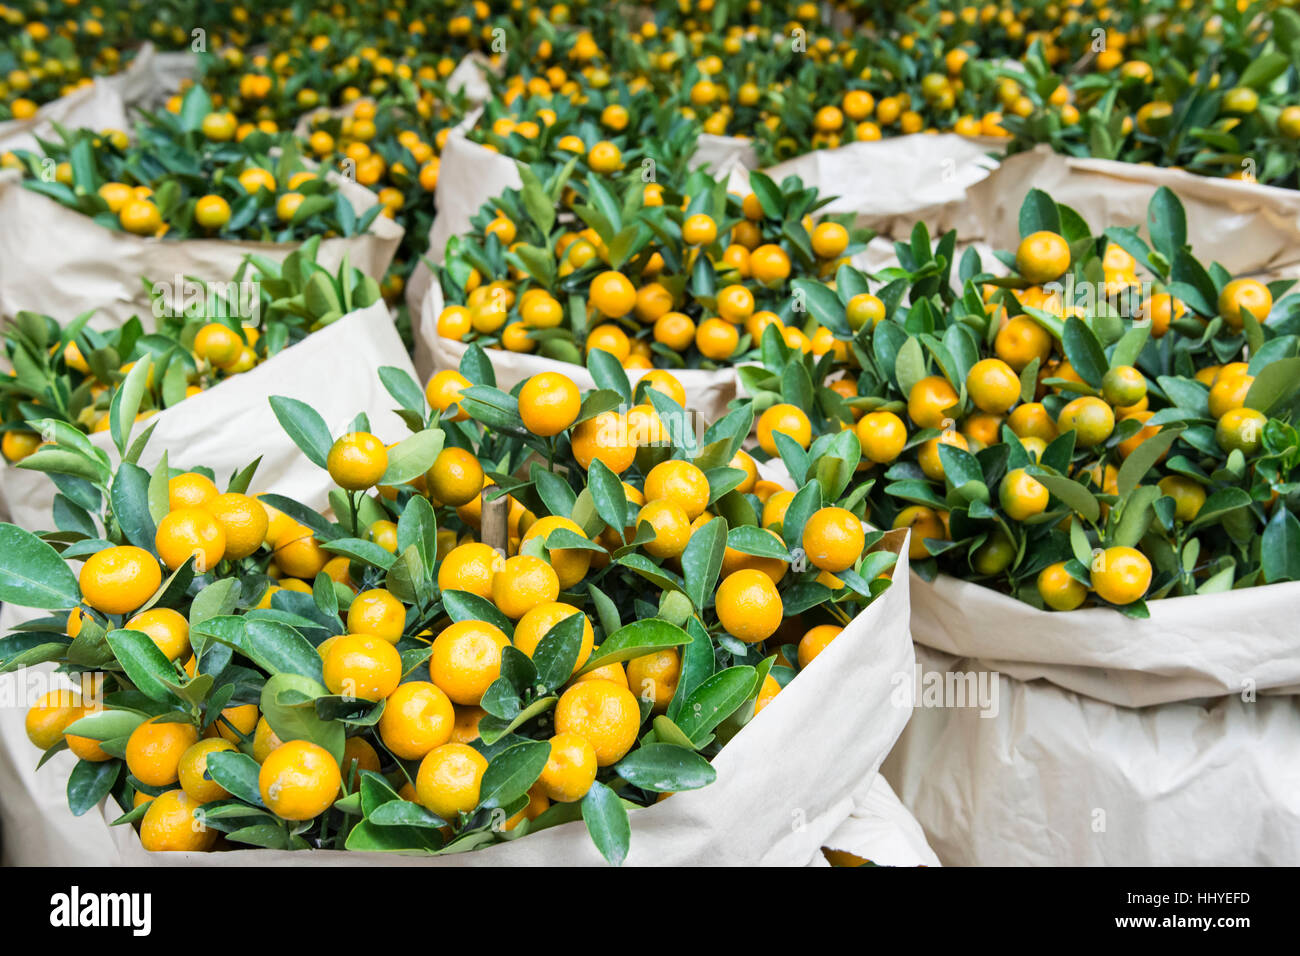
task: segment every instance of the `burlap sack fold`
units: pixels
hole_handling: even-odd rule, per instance
[[[836,197],[817,214],[853,213],[855,226],[906,239],[916,221],[926,221],[933,236],[969,222],[964,211],[968,190],[987,178],[998,163],[989,153],[1001,150],[1002,141],[990,138],[918,133],[868,142],[853,142],[834,149],[815,150],[762,171],[778,184],[788,175],[798,176],[806,187],[816,187],[822,196]],[[733,179],[732,189],[743,186],[742,193],[751,192],[746,178],[739,182]]]
[[[703,789],[680,793],[650,807],[631,811],[631,850],[626,865],[806,865],[816,862],[822,845],[854,810],[853,789],[872,777],[911,713],[891,691],[902,675],[910,679],[914,664],[908,632],[908,589],[891,586],[713,759],[718,779]],[[273,851],[252,849],[217,853],[146,853],[131,827],[114,828],[112,835],[121,863],[128,865],[471,866],[604,865],[580,821],[534,833],[516,841],[456,855],[433,857],[334,851]],[[901,583],[908,572],[904,534],[893,534],[890,547],[902,549],[895,576]],[[121,810],[110,800],[101,809],[106,821],[115,818]]]
[[[1045,145],[1007,158],[991,176],[972,187],[958,223],[963,240],[983,239],[997,248],[1014,249],[1019,240],[1018,211],[1030,188],[1043,189],[1057,201],[1073,208],[1097,231],[1110,226],[1145,226],[1148,204],[1159,186],[1168,186],[1184,204],[1191,245],[1202,262],[1219,261],[1230,273],[1288,277],[1300,276],[1300,191],[1198,175],[1181,170],[1098,159],[1082,159],[1058,155]]]
[[[941,866],[939,859],[927,842],[921,826],[901,802],[882,775],[878,773],[869,778],[854,792],[854,812],[825,840],[824,849],[847,852],[880,866]],[[822,856],[813,862],[817,865],[829,865]]]
[[[163,283],[177,283],[177,277],[191,276],[219,282],[229,281],[245,256],[251,252],[280,262],[301,244],[208,239],[171,240],[140,237],[101,226],[88,217],[24,187],[13,171],[0,176],[0,222],[27,225],[0,230],[0,318],[28,309],[66,322],[85,311],[96,310],[91,326],[100,329],[116,327],[137,314],[152,329],[151,303],[141,277]],[[349,238],[326,238],[320,243],[319,264],[333,271],[346,255],[352,265],[378,280],[388,268],[404,232],[393,220],[379,215],[366,234]],[[377,202],[376,194],[331,172],[327,174],[359,213]]]
[[[437,318],[443,307],[441,289],[435,285],[425,297],[420,313],[411,317],[415,345],[415,363],[424,382],[439,370],[456,369],[468,348],[466,344],[439,336],[437,330]],[[714,370],[672,370],[672,374],[680,381],[686,393],[686,407],[707,425],[726,415],[728,403],[736,396],[736,375],[732,367]],[[585,367],[540,356],[497,349],[487,349],[499,387],[509,392],[517,384],[540,372],[552,371],[564,373],[582,390],[595,388],[595,381]],[[634,386],[645,372],[628,369],[628,379]]]
[[[1300,864],[1300,700],[1300,636],[1294,621],[1300,584],[1280,584],[1223,593],[1151,601],[1151,619],[1139,622],[1102,608],[1060,613],[1043,612],[977,585],[943,577],[931,585],[913,578],[913,632],[923,669],[997,673],[997,705],[992,715],[970,708],[920,706],[882,771],[918,820],[945,864],[1164,865]]]
[[[125,104],[119,88],[104,78],[41,106],[31,119],[0,122],[0,153],[17,150],[38,150],[37,138],[58,141],[55,124],[66,128],[127,129],[128,123]],[[27,232],[11,228],[5,231]],[[5,218],[6,223],[16,222]]]

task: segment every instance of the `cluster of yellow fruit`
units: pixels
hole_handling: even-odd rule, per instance
[[[1025,236],[1005,262],[1015,265],[1011,277],[996,279],[971,254],[963,263],[961,294],[928,279],[938,255],[923,232],[913,240],[914,273],[895,282],[892,306],[855,333],[843,358],[831,364],[802,359],[802,373],[787,367],[800,356],[778,340],[764,341],[765,369],[747,369],[742,376],[758,410],[758,439],[764,453],[798,468],[802,452],[847,430],[860,442],[872,520],[912,531],[911,555],[923,575],[940,570],[999,586],[1038,606],[1071,611],[1092,597],[1139,617],[1147,612],[1142,599],[1291,579],[1290,545],[1267,529],[1290,526],[1289,483],[1300,458],[1288,445],[1295,430],[1284,422],[1300,388],[1287,372],[1293,297],[1275,302],[1289,287],[1204,269],[1190,256],[1179,201],[1166,189],[1152,199],[1153,247],[1134,233],[1092,238],[1077,215],[1034,190],[1020,213]],[[866,289],[868,278],[849,269],[838,281]],[[1254,540],[1261,549],[1243,560],[1236,544]],[[851,308],[844,292],[827,310]]]
[[[251,469],[239,474],[225,494],[203,472],[133,472],[108,484],[134,483],[149,500],[148,514],[122,512],[74,575],[48,541],[6,525],[17,545],[0,570],[0,598],[71,609],[34,649],[22,636],[0,639],[0,666],[7,670],[39,659],[72,662],[71,672],[95,673],[93,692],[137,691],[105,702],[55,694],[30,709],[27,731],[37,747],[73,750],[95,783],[74,789],[77,813],[113,793],[149,850],[204,850],[227,844],[452,852],[583,816],[601,853],[616,863],[627,853],[627,827],[607,818],[714,779],[708,759],[825,649],[857,611],[887,586],[894,557],[835,496],[845,488],[810,482],[796,492],[759,479],[754,459],[740,448],[750,428],[743,415],[716,424],[713,449],[701,458],[673,439],[685,420],[683,387],[669,372],[651,372],[627,412],[612,407],[610,390],[584,394],[563,374],[542,372],[508,396],[494,387],[483,351],[472,348],[464,372],[439,371],[422,392],[410,380],[384,379],[415,433],[392,446],[365,430],[323,443],[324,423],[303,403],[273,398],[273,408],[305,453],[329,471],[336,521],[277,494],[247,495]],[[529,466],[539,451],[550,456],[551,470]]]
[[[820,354],[843,347],[824,324],[807,324],[797,308],[808,282],[821,286],[863,246],[870,234],[831,217],[815,223],[809,212],[818,196],[793,178],[779,188],[759,172],[751,175],[767,197],[728,195],[703,172],[694,173],[684,195],[657,183],[629,182],[621,208],[612,188],[592,177],[585,188],[602,198],[589,205],[570,199],[590,225],[580,231],[557,220],[532,216],[538,197],[566,190],[563,170],[545,188],[537,179],[487,204],[475,220],[475,231],[450,245],[441,283],[449,301],[437,318],[437,332],[442,337],[578,363],[597,350],[611,354],[627,369],[716,367],[735,363],[757,346],[767,326],[775,326],[790,346]],[[854,302],[853,321],[859,325],[882,313],[880,301],[869,295]]]

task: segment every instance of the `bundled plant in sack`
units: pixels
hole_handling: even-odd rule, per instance
[[[231,114],[214,109],[206,92],[197,86],[187,93],[178,111],[150,114],[137,126],[135,143],[124,132],[61,131],[61,142],[42,142],[41,154],[25,151],[10,154],[24,173],[24,186],[86,215],[105,228],[168,239],[213,238],[290,242],[318,234],[352,236],[363,234],[385,207],[379,204],[359,214],[334,183],[303,163],[292,137],[253,132],[236,141],[236,122]]]
[[[1264,283],[1197,262],[1187,242],[1182,205],[1164,188],[1151,201],[1148,242],[1133,228],[1111,228],[1095,235],[1077,214],[1034,189],[1020,211],[1021,245],[996,255],[1013,274],[996,279],[972,249],[964,253],[953,280],[954,233],[932,246],[923,225],[896,247],[900,266],[883,272],[881,317],[857,330],[845,361],[794,354],[771,332],[762,341],[766,368],[741,373],[756,408],[775,402],[759,419],[759,442],[797,466],[808,443],[855,432],[868,468],[871,519],[881,526],[911,527],[914,567],[926,578],[941,571],[998,588],[1037,606],[1069,611],[1091,600],[1145,617],[1145,600],[1293,580],[1300,574],[1295,469],[1300,461],[1293,424],[1300,387],[1300,298],[1286,294],[1291,282]],[[842,268],[838,294],[810,300],[831,322],[847,304],[843,297],[866,286],[867,277]]]
[[[182,472],[163,462],[151,473],[135,464],[148,436],[132,437],[133,395],[124,389],[114,400],[112,434],[123,461],[116,469],[78,433],[57,422],[28,423],[54,435],[49,471],[80,482],[77,529],[37,536],[5,524],[0,597],[55,612],[0,640],[0,670],[51,661],[82,682],[84,696],[54,693],[29,711],[27,732],[48,755],[69,748],[80,758],[69,779],[69,803],[78,814],[112,794],[148,850],[204,850],[238,844],[284,849],[317,847],[441,854],[465,851],[582,817],[602,854],[617,864],[628,850],[628,811],[714,780],[709,760],[832,640],[858,609],[884,590],[896,556],[864,532],[859,515],[838,505],[857,457],[830,455],[792,499],[778,533],[758,528],[759,485],[740,448],[750,424],[742,411],[695,437],[681,406],[656,388],[634,396],[618,364],[598,354],[591,372],[606,386],[583,395],[563,376],[544,374],[506,394],[495,388],[485,354],[472,348],[461,372],[441,372],[424,390],[396,368],[379,372],[413,434],[387,447],[361,418],[337,441],[313,409],[288,397],[270,400],[290,436],[336,483],[326,515],[277,494],[247,495],[257,462],[233,475],[223,493],[203,468]],[[483,541],[500,517],[498,548]]]
[[[59,421],[91,434],[110,429],[112,406],[120,389],[138,390],[137,422],[262,363],[352,311],[380,301],[379,284],[344,261],[334,274],[316,262],[320,241],[316,236],[279,263],[249,255],[228,282],[183,281],[181,289],[169,282],[144,282],[153,297],[157,330],[149,333],[138,317],[106,333],[89,328],[90,312],[62,325],[54,318],[23,311],[5,328],[4,349],[13,372],[0,377],[0,426],[5,460],[15,463],[27,458],[41,443],[41,436],[27,427],[28,420]]]
[[[1049,103],[1057,79],[1043,60],[1041,48],[1032,47],[1024,63],[1031,80],[1024,94],[1034,108],[1020,111],[1005,124],[1013,139],[1008,148],[1014,153],[1045,141],[1060,153],[1182,168],[1200,174],[1295,188],[1300,120],[1300,16],[1288,7],[1273,8],[1261,22],[1261,5],[1236,5],[1220,4],[1215,24],[1188,19],[1123,60],[1123,43],[1095,55],[1096,72],[1072,83],[1079,109],[1067,114]]]
[[[643,182],[636,175],[612,185],[603,177],[571,178],[572,162],[543,182],[529,167],[519,167],[524,189],[509,191],[477,214],[474,234],[453,239],[440,275],[447,306],[438,317],[438,335],[577,363],[597,350],[608,352],[625,368],[715,368],[739,361],[751,353],[766,327],[775,322],[794,342],[804,333],[785,322],[810,288],[834,272],[834,266],[865,247],[870,231],[852,229],[838,216],[814,223],[812,214],[829,200],[792,177],[779,186],[760,173],[750,175],[756,192],[742,202],[700,169],[665,184]],[[813,332],[818,348],[832,348],[829,331]]]
[[[467,107],[464,94],[453,94],[442,88],[436,100],[427,90],[419,100],[400,98],[377,101],[367,98],[354,100],[350,114],[338,116],[326,111],[311,119],[305,143],[319,162],[376,191],[384,214],[401,222],[405,231],[395,262],[384,282],[384,295],[390,300],[399,296],[410,272],[421,256],[435,213],[434,193],[438,182],[442,144]]]

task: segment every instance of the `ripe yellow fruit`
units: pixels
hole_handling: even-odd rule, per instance
[[[1024,237],[1018,246],[1015,259],[1017,270],[1023,278],[1036,285],[1046,283],[1063,275],[1070,267],[1070,247],[1063,237],[1053,232],[1043,230]]]
[[[693,464],[680,460],[668,460],[655,465],[645,478],[644,493],[646,501],[669,500],[681,505],[687,516],[692,521],[703,513],[708,504],[710,496],[709,482],[703,471]]]
[[[387,469],[389,460],[387,448],[379,438],[367,432],[353,432],[336,439],[327,456],[327,469],[332,480],[342,488],[352,491],[368,489],[378,483]]]
[[[395,645],[400,639],[405,628],[406,612],[404,605],[386,589],[374,588],[357,594],[348,608],[346,622],[348,633],[372,635]]]
[[[336,637],[325,655],[323,665],[325,686],[334,694],[355,699],[374,702],[387,697],[398,687],[402,673],[401,657],[393,644],[381,638],[366,634],[349,634]]]
[[[635,744],[641,720],[639,704],[630,690],[611,681],[599,680],[584,680],[573,684],[562,694],[555,708],[555,728],[558,734],[575,734],[586,739],[595,751],[597,767],[606,767],[618,762]]]
[[[457,717],[452,703],[443,690],[432,683],[423,681],[411,681],[402,684],[388,697],[378,725],[378,730],[384,745],[398,757],[407,760],[421,759],[432,750],[450,741]]]
[[[159,787],[168,786],[177,782],[180,760],[185,751],[200,739],[197,728],[192,723],[160,722],[160,718],[155,717],[137,726],[128,737],[125,749],[125,761],[131,774],[148,786]]]
[[[188,507],[172,511],[158,523],[155,538],[155,548],[160,558],[169,569],[178,569],[192,558],[196,572],[202,573],[214,569],[224,557],[226,549],[225,532],[215,518],[205,509]]]
[[[478,805],[482,778],[489,762],[474,748],[462,743],[446,743],[428,752],[422,760],[417,774],[416,789],[420,803],[444,820],[456,821],[458,814],[471,811]]]
[[[310,820],[325,812],[340,794],[342,779],[339,765],[331,754],[319,745],[305,740],[293,740],[282,744],[271,752],[262,763],[258,780],[260,794],[267,808],[283,819],[294,821]]]
[[[861,555],[866,540],[861,519],[846,509],[838,507],[825,507],[819,509],[808,518],[802,534],[802,546],[809,561],[820,570],[834,572],[843,571],[853,566]]]
[[[229,741],[218,737],[202,740],[193,744],[182,754],[178,768],[178,776],[180,784],[185,793],[197,803],[202,804],[226,798],[230,795],[227,790],[207,776],[207,761],[211,754],[221,752],[237,752],[237,747]]]
[[[655,537],[641,545],[647,552],[656,558],[676,558],[683,553],[690,539],[691,520],[682,506],[669,498],[646,503],[638,513],[636,522],[638,526],[643,522],[649,523],[655,531]]]
[[[589,740],[577,733],[559,733],[550,739],[550,755],[539,779],[540,784],[549,799],[558,802],[576,802],[586,795],[595,779],[598,768],[596,751]]]
[[[753,569],[742,569],[731,574],[720,583],[715,596],[715,607],[721,624],[728,634],[746,643],[756,643],[766,639],[776,632],[783,618],[783,601],[770,577],[761,571]]]
[[[548,548],[549,562],[557,574],[561,590],[568,590],[582,581],[586,576],[591,564],[594,552],[580,548]],[[541,538],[545,544],[549,539],[549,535],[555,530],[564,529],[583,538],[587,538],[581,527],[569,518],[554,516],[546,516],[535,521],[522,536],[520,543],[521,547],[535,538]]]
[[[1000,359],[989,358],[975,362],[967,376],[966,385],[972,401],[982,411],[999,414],[1009,411],[1020,398],[1020,378],[1009,365]]]
[[[958,401],[957,391],[942,376],[928,376],[919,380],[912,386],[908,396],[908,415],[919,428],[943,428],[951,419],[951,411]]]
[[[425,483],[430,495],[442,504],[454,507],[465,505],[481,493],[485,478],[483,468],[474,454],[464,449],[456,447],[448,447],[443,449],[425,475]]]
[[[583,667],[591,654],[594,642],[594,632],[590,621],[581,610],[569,604],[553,601],[540,604],[527,611],[519,620],[516,626],[513,641],[515,647],[530,658],[547,633],[562,621],[576,615],[583,615],[583,629],[578,656],[573,669],[574,674]]]
[[[1092,587],[1098,596],[1112,604],[1123,606],[1139,600],[1148,590],[1152,577],[1152,566],[1146,556],[1134,548],[1118,546],[1107,548],[1094,558],[1091,570]]]
[[[440,591],[459,590],[471,593],[488,600],[492,598],[492,581],[498,568],[504,564],[504,559],[487,544],[471,542],[455,547],[443,560],[438,573],[438,584]]]
[[[265,507],[256,499],[240,493],[223,493],[208,502],[205,508],[214,518],[225,534],[225,548],[224,557],[228,560],[240,560],[256,552],[264,542],[269,526],[269,518]]]
[[[218,831],[204,826],[201,817],[194,815],[203,806],[180,789],[172,789],[151,800],[141,822],[140,837],[143,848],[151,852],[200,852],[210,850],[218,838]]]
[[[1045,511],[1050,497],[1048,490],[1022,468],[1017,468],[1005,473],[999,486],[999,501],[1004,511],[1014,520],[1023,521]]]
[[[784,403],[769,406],[760,416],[756,428],[756,435],[760,446],[768,455],[777,455],[778,451],[774,436],[777,432],[785,434],[806,450],[811,442],[811,423],[806,413],[795,405]]]
[[[806,632],[800,640],[797,647],[798,664],[801,670],[807,667],[829,644],[836,637],[842,632],[842,628],[831,625],[818,625]]]
[[[520,390],[518,403],[520,416],[531,433],[544,437],[550,437],[566,430],[576,421],[581,403],[579,390],[569,377],[559,372],[543,372],[529,378]]]
[[[25,730],[29,739],[38,749],[45,751],[59,742],[63,737],[65,728],[85,714],[80,695],[72,690],[63,689],[49,691],[40,697],[28,711],[25,720]]]
[[[1087,589],[1083,584],[1071,576],[1065,569],[1065,562],[1058,562],[1044,568],[1037,577],[1036,582],[1037,589],[1045,604],[1054,610],[1061,611],[1068,611],[1079,607],[1087,597]]]
[[[495,575],[492,585],[493,602],[510,620],[516,620],[538,605],[554,601],[558,598],[560,587],[558,576],[553,568],[546,562],[534,556],[521,554],[507,559]]]
[[[433,642],[429,668],[432,680],[456,705],[478,705],[488,687],[500,676],[502,649],[509,644],[509,639],[495,626],[486,622],[467,620],[452,624],[443,630]]]
[[[152,608],[133,617],[126,622],[125,629],[146,633],[170,661],[182,660],[190,655],[189,626],[187,619],[176,610],[164,608]]]
[[[118,546],[104,549],[94,554],[83,564],[79,578],[79,585],[84,601],[93,608],[107,614],[118,615],[127,613],[143,605],[158,589],[162,582],[161,568],[153,555],[141,548],[130,546]]]

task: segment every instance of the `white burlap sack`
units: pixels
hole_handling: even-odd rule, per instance
[[[969,707],[917,707],[916,713],[883,770],[946,864],[1165,865],[1300,864],[1300,707],[1295,696],[1300,680],[1300,649],[1294,617],[1300,584],[1281,584],[1233,592],[1152,601],[1150,620],[1136,621],[1102,608],[1055,614],[1038,610],[976,585],[942,578],[932,585],[913,579],[913,632],[924,671],[998,673],[992,713]]]
[[[37,138],[59,141],[55,124],[68,128],[90,127],[99,130],[110,128],[127,130],[128,124],[124,102],[119,88],[104,78],[63,97],[44,104],[31,119],[0,122],[0,153],[16,150],[38,150]],[[10,230],[24,233],[28,230]],[[15,222],[6,218],[7,223]]]
[[[713,759],[718,779],[703,789],[681,793],[651,807],[632,811],[629,865],[808,865],[821,856],[820,848],[854,809],[853,788],[872,777],[910,715],[891,691],[901,675],[911,676],[914,664],[908,630],[908,589],[891,586]],[[118,827],[112,833],[123,865],[248,865],[405,866],[604,865],[581,822],[573,822],[483,849],[439,858],[354,852],[245,850],[216,853],[146,853],[132,828]],[[902,550],[895,576],[901,583],[908,571],[903,534],[891,537],[892,546]],[[103,815],[115,819],[120,808],[106,800]]]
[[[866,780],[854,794],[854,811],[823,844],[825,849],[847,852],[881,866],[941,866],[940,861],[927,842],[921,826],[902,804],[883,776],[877,773]],[[830,865],[820,856],[814,861],[815,865]]]
[[[105,228],[84,215],[23,187],[15,172],[0,175],[0,222],[20,225],[0,230],[0,316],[11,316],[26,309],[67,321],[87,310],[96,310],[91,326],[100,329],[116,327],[137,314],[152,329],[152,307],[141,277],[158,282],[175,283],[178,276],[197,276],[212,281],[228,281],[249,252],[280,261],[300,245],[211,239],[172,240],[145,238]],[[378,280],[384,274],[402,238],[403,229],[390,218],[378,216],[367,234],[350,238],[326,238],[320,244],[319,263],[328,269],[335,269],[346,255],[352,265]],[[362,212],[378,201],[376,195],[366,188],[329,173],[354,208]]]
[[[359,412],[366,412],[377,435],[397,441],[407,430],[391,409],[395,403],[379,382],[376,369],[387,364],[415,373],[384,305],[379,303],[350,314],[261,365],[148,420],[158,423],[140,464],[152,469],[166,450],[172,467],[206,465],[214,468],[219,486],[260,454],[263,458],[250,488],[252,492],[274,491],[320,509],[333,485],[326,471],[309,462],[290,440],[274,416],[267,398],[281,394],[307,402],[320,413],[335,434],[341,434]],[[39,754],[26,738],[22,723],[30,700],[19,691],[29,679],[25,672],[0,678],[0,709],[0,822],[6,865],[113,865],[119,858],[101,813],[74,818],[66,807],[66,780],[75,759],[66,753],[36,774]],[[0,476],[14,514],[12,522],[33,531],[52,528],[50,512],[56,488],[45,474],[9,467]],[[12,625],[44,614],[7,606],[0,613],[0,634],[7,634]],[[106,432],[90,439],[116,458]]]
[[[463,134],[478,121],[481,111],[475,111],[449,136],[441,153],[438,183],[435,193],[437,213],[429,234],[429,245],[424,257],[437,266],[443,262],[448,241],[454,236],[470,232],[470,220],[484,204],[508,190],[522,188],[516,161],[477,144]],[[756,163],[752,145],[745,139],[705,134],[700,136],[697,150],[690,162],[691,168],[708,167],[718,178],[725,178],[731,169],[743,166],[752,168]],[[406,300],[412,317],[419,313],[424,299],[434,284],[432,272],[423,261],[415,267],[406,287]]]
[[[251,370],[235,376],[136,425],[135,435],[156,422],[155,430],[139,464],[151,469],[167,450],[171,467],[206,465],[214,469],[219,486],[259,454],[263,456],[252,486],[254,491],[274,491],[313,505],[323,505],[331,483],[326,472],[303,457],[276,420],[267,397],[281,394],[304,401],[320,413],[335,435],[341,434],[357,414],[366,411],[377,434],[394,441],[407,431],[391,409],[395,403],[379,382],[377,368],[389,364],[415,374],[384,303],[378,303],[345,316]],[[55,487],[44,473],[7,466],[0,474],[0,485],[14,524],[34,531],[50,529]],[[91,441],[117,459],[107,431],[91,435]]]
[[[466,344],[439,336],[437,332],[437,317],[444,307],[441,289],[435,284],[425,297],[420,313],[411,317],[415,345],[415,362],[423,381],[435,372],[444,369],[457,369],[468,348]],[[728,404],[736,395],[736,375],[732,368],[715,370],[672,370],[672,374],[680,381],[686,393],[686,406],[707,425],[726,414]],[[540,356],[497,349],[487,349],[499,387],[507,391],[533,375],[545,371],[558,371],[570,377],[581,391],[596,388],[594,380],[585,367]],[[628,379],[634,386],[645,372],[628,369]]]
[[[988,154],[1001,149],[1001,141],[990,138],[972,138],[951,134],[912,134],[868,142],[853,142],[834,149],[815,150],[762,171],[779,184],[786,176],[797,175],[807,187],[816,187],[823,196],[837,197],[817,212],[821,215],[853,212],[856,227],[872,229],[882,235],[906,238],[917,220],[925,221],[934,236],[960,224],[968,190],[988,177],[998,162]],[[745,193],[751,192],[742,169],[739,183],[733,178],[732,189]]]
[[[1148,204],[1159,186],[1168,186],[1184,204],[1191,245],[1202,262],[1219,261],[1230,273],[1293,277],[1300,275],[1300,191],[1202,176],[1179,170],[1097,159],[1079,159],[1055,154],[1046,145],[1005,159],[996,172],[972,188],[958,224],[962,239],[984,239],[997,248],[1014,249],[1019,240],[1018,211],[1029,188],[1043,189],[1057,201],[1075,209],[1097,231],[1109,226],[1145,226]]]

